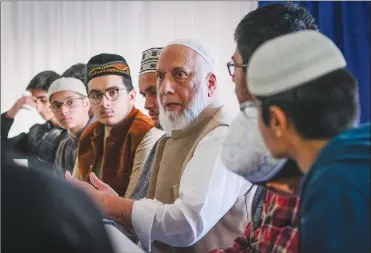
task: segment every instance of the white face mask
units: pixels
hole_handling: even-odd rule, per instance
[[[240,112],[231,125],[223,143],[221,156],[226,167],[235,173],[242,176],[247,180],[253,183],[260,183],[268,181],[277,174],[285,163],[287,159],[278,160],[273,158],[265,145],[258,128],[257,110],[255,106],[251,104],[247,104]]]

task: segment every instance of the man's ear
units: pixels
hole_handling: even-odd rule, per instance
[[[210,73],[210,75],[209,73],[207,77],[208,89],[208,97],[212,97],[214,95],[217,85],[216,75],[212,73]]]
[[[131,101],[135,100],[136,96],[136,92],[134,88],[133,90],[131,90],[128,94],[130,102]]]
[[[269,108],[270,114],[270,127],[273,131],[275,134],[277,138],[281,138],[286,131],[287,131],[288,125],[288,120],[283,110],[277,106],[272,106]]]
[[[91,105],[89,100],[87,97],[83,99],[84,106],[87,111],[89,111],[91,107]]]

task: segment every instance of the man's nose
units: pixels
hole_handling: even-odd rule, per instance
[[[174,92],[174,87],[173,83],[171,79],[165,76],[161,84],[160,89],[161,94],[165,95],[168,94],[173,94]]]
[[[155,102],[155,101],[157,98],[157,96],[146,96],[144,107],[146,110],[150,110],[154,108]]]
[[[40,113],[44,111],[44,107],[42,103],[38,100],[36,100],[36,110]]]
[[[105,95],[102,95],[102,98],[100,103],[101,107],[105,108],[106,107],[110,107],[111,103],[112,102],[108,99],[107,98]]]
[[[67,115],[69,109],[68,108],[64,103],[63,105],[62,103],[61,108],[60,110],[63,115]]]

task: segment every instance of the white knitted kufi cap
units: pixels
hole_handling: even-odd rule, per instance
[[[217,72],[217,62],[215,57],[211,50],[207,47],[201,42],[195,39],[177,39],[167,44],[166,48],[167,47],[171,45],[182,45],[190,48],[197,52],[211,67],[214,72]]]
[[[54,81],[49,88],[48,93],[49,100],[51,96],[57,92],[62,91],[72,91],[80,94],[84,96],[87,96],[87,91],[85,86],[79,79],[68,77],[63,77]]]
[[[301,31],[278,37],[268,41],[261,45],[252,55],[247,68],[247,83],[249,90],[253,95],[264,96],[272,95],[294,88],[339,69],[346,67],[346,62],[340,50],[328,37],[316,31]]]

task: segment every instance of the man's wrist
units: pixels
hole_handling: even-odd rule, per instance
[[[16,113],[15,113],[10,110],[5,113],[5,117],[9,119],[14,119]]]
[[[108,217],[114,220],[119,223],[124,224],[126,228],[132,228],[132,223],[131,216],[134,203],[134,201],[130,199],[126,199],[121,197],[109,195],[103,195],[101,203],[102,203]]]

